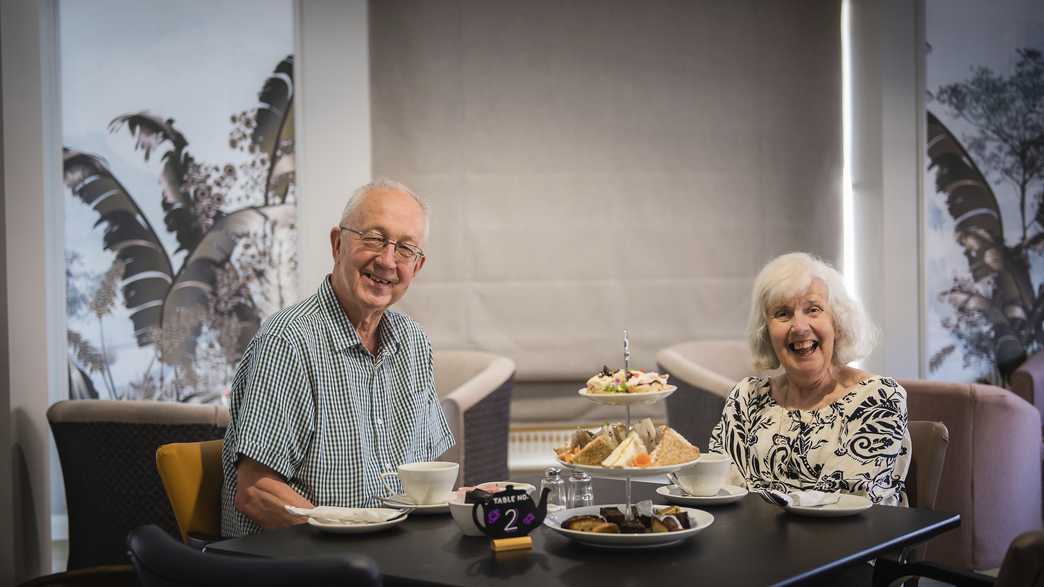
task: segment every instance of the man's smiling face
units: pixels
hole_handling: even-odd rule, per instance
[[[365,247],[358,235],[338,227],[331,230],[331,243],[334,262],[332,285],[339,300],[353,321],[363,319],[369,314],[382,312],[403,297],[416,274],[424,264],[425,258],[407,262],[396,261],[394,246],[388,245],[378,252]],[[410,195],[394,189],[381,187],[368,192],[352,213],[343,221],[343,225],[364,233],[379,233],[388,239],[421,247],[424,243],[426,226],[425,214],[418,202]]]
[[[835,337],[834,319],[828,303],[826,285],[820,279],[814,279],[805,292],[767,308],[769,334],[773,349],[782,366],[788,374],[800,374],[814,377],[832,367]]]

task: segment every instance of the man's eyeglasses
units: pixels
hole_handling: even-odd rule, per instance
[[[374,252],[382,252],[389,244],[394,245],[395,258],[397,262],[404,263],[416,261],[425,256],[424,252],[419,248],[414,245],[389,239],[384,235],[376,231],[363,232],[341,225],[339,228],[354,234],[358,236],[364,248]]]

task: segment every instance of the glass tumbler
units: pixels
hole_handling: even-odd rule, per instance
[[[592,479],[590,475],[581,471],[574,471],[567,481],[567,490],[569,507],[573,508],[590,506],[594,505],[594,497],[592,483]]]

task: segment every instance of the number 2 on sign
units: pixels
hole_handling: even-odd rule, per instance
[[[510,520],[505,524],[504,529],[507,532],[514,532],[518,530],[516,523],[518,515],[517,510],[512,508],[513,509],[508,509],[505,513],[506,517],[510,516]]]

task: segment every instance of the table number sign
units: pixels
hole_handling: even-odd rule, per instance
[[[535,504],[527,492],[509,484],[505,490],[492,494],[475,503],[472,510],[473,519],[477,527],[487,536],[494,539],[494,550],[531,547],[531,542],[528,538],[528,534],[541,525],[546,515],[549,489],[545,488],[542,493],[539,504]],[[520,541],[510,541],[505,539],[523,538],[527,539]],[[500,549],[496,544],[499,540],[504,540]]]

